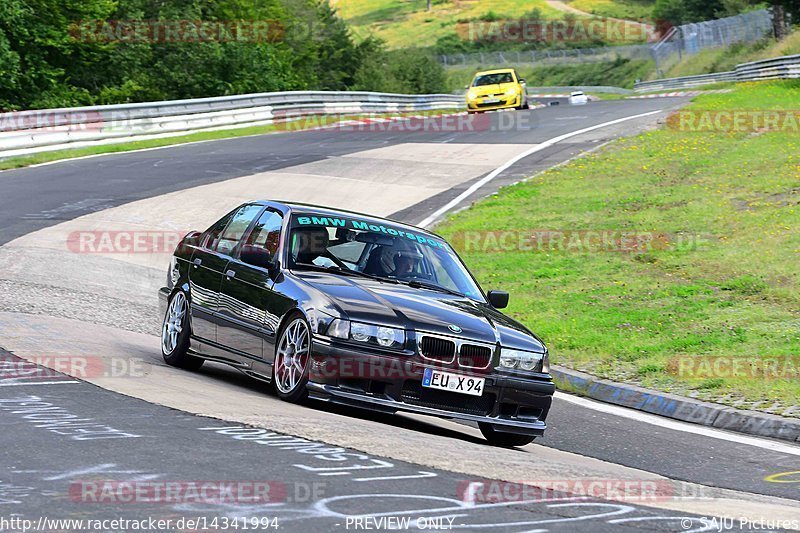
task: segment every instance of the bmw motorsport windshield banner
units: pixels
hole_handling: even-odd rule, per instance
[[[448,247],[442,242],[427,236],[383,224],[376,224],[369,221],[345,218],[325,216],[297,216],[295,219],[297,225],[304,226],[315,226],[338,227],[384,234],[397,237],[404,237],[410,240],[436,248],[448,250]]]

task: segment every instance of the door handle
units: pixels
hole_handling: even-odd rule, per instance
[[[195,258],[193,261],[194,266],[197,267],[201,265],[202,263],[202,259],[200,258]]]
[[[236,273],[232,270],[228,270],[225,272],[225,276],[228,278],[234,278]]]

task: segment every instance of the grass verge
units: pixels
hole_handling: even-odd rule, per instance
[[[231,129],[190,133],[178,136],[92,146],[65,149],[20,156],[9,157],[0,161],[0,171],[18,168],[66,159],[96,155],[124,152],[212,140],[224,139],[264,134],[303,130],[326,125],[331,125],[339,121],[361,118],[365,115],[354,115],[348,116],[333,115],[329,116],[314,116],[304,121],[237,128]],[[457,111],[452,109],[394,114],[373,114],[368,116],[373,118],[388,117],[398,117],[414,115],[432,116]]]
[[[509,313],[541,335],[550,346],[554,362],[605,377],[743,407],[800,417],[800,305],[800,132],[795,130],[730,133],[693,132],[664,128],[614,142],[605,149],[506,188],[449,219],[438,230],[455,244],[484,287],[508,289],[512,295]],[[741,84],[730,93],[701,95],[688,107],[688,111],[797,110],[800,81]],[[510,231],[505,244],[475,235],[488,231]],[[615,240],[631,233],[651,244],[637,247]],[[745,364],[737,370],[714,364],[734,360]],[[553,232],[531,241],[535,230]],[[588,232],[609,236],[605,245]]]

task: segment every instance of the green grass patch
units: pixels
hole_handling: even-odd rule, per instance
[[[652,19],[652,9],[655,4],[655,0],[572,0],[574,1],[568,2],[570,6],[585,12],[593,14],[598,16],[631,20],[638,20],[648,21]]]
[[[491,252],[465,249],[462,254],[484,287],[509,290],[512,295],[509,313],[542,336],[550,347],[554,362],[614,379],[625,379],[651,387],[753,401],[770,399],[789,406],[799,403],[800,380],[717,376],[690,377],[671,371],[670,361],[679,357],[800,357],[800,133],[784,132],[733,133],[697,133],[660,129],[614,142],[606,148],[507,188],[445,221],[437,230],[457,243],[459,231],[508,230],[529,236],[533,230],[560,231],[578,238],[577,246],[554,248],[550,241],[529,250],[513,249]],[[800,81],[740,84],[732,93],[701,95],[687,108],[696,110],[761,109],[797,109]],[[585,232],[630,232],[655,237],[650,246],[636,249],[620,247],[590,249]]]
[[[431,11],[427,11],[425,0],[404,1],[386,0],[347,0],[333,4],[339,14],[345,19],[355,35],[363,38],[371,34],[384,40],[390,48],[403,48],[435,45],[440,38],[464,38],[458,34],[458,24],[473,21],[481,21],[518,20],[525,17],[534,9],[538,9],[542,19],[563,19],[564,13],[551,7],[543,0],[493,0],[489,1],[439,0],[433,2]]]

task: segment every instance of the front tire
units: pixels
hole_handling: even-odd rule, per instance
[[[515,447],[524,446],[534,441],[535,436],[506,433],[495,431],[492,425],[487,423],[478,423],[480,431],[489,443],[494,446],[505,447]]]
[[[283,400],[292,403],[302,403],[308,398],[308,392],[306,385],[308,381],[308,370],[311,347],[311,337],[310,328],[304,317],[298,314],[288,320],[280,333],[276,348],[272,377],[277,395]]]
[[[198,370],[205,361],[188,353],[190,341],[190,328],[187,298],[182,291],[177,291],[171,296],[163,322],[161,339],[162,357],[168,365],[189,370]]]

